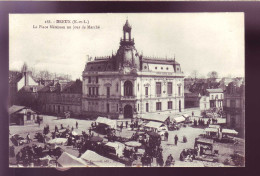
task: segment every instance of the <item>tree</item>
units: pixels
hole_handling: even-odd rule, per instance
[[[197,70],[193,70],[190,75],[192,79],[193,78],[196,80],[198,78],[198,74],[199,74]]]
[[[217,79],[218,77],[218,73],[216,71],[212,71],[207,74],[208,78],[210,78]]]

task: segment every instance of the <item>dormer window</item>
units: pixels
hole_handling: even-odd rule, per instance
[[[165,69],[168,70],[168,67]]]
[[[144,66],[144,69],[147,69],[147,66]]]
[[[157,67],[154,68],[157,69]]]
[[[161,67],[161,70],[163,70],[163,67]]]

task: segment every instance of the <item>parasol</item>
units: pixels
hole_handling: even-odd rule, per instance
[[[140,147],[142,144],[136,141],[128,141],[130,142],[126,142],[125,145],[132,147]]]

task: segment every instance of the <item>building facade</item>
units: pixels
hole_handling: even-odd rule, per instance
[[[116,54],[112,54],[112,56],[99,58],[96,57],[95,60],[87,63],[83,72],[83,84],[82,107],[82,113],[86,115],[102,116],[106,116],[110,118],[128,118],[139,117],[151,113],[174,113],[183,111],[184,107],[184,75],[181,69],[180,64],[173,59],[162,59],[146,57],[142,55],[136,50],[134,40],[131,35],[132,28],[127,21],[123,27],[123,37],[120,41],[120,46]]]
[[[240,132],[238,133],[242,136],[244,136],[245,124],[245,94],[244,85],[236,86],[237,85],[233,83],[235,82],[231,82],[227,87],[225,94],[224,105],[223,109],[226,115],[227,119],[227,127],[235,129]]]
[[[207,94],[209,97],[209,102],[210,108],[216,108],[220,109],[224,107],[223,106],[224,94],[222,89],[207,89],[206,92],[207,90]]]
[[[75,81],[65,82],[60,81],[55,84],[48,85],[46,86],[38,92],[39,94],[39,103],[41,108],[40,111],[44,113],[64,116],[66,112],[70,112],[72,116],[77,116],[81,115],[81,111],[82,101],[81,99],[82,95],[82,81],[78,80]]]

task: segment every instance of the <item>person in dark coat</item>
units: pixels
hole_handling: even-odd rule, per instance
[[[169,134],[166,130],[165,135],[165,140],[168,141]]]
[[[178,136],[176,134],[174,138],[175,142],[176,147],[177,146],[178,138]]]
[[[126,128],[128,128],[128,121],[126,121]]]
[[[76,129],[78,129],[78,122],[76,120]]]

